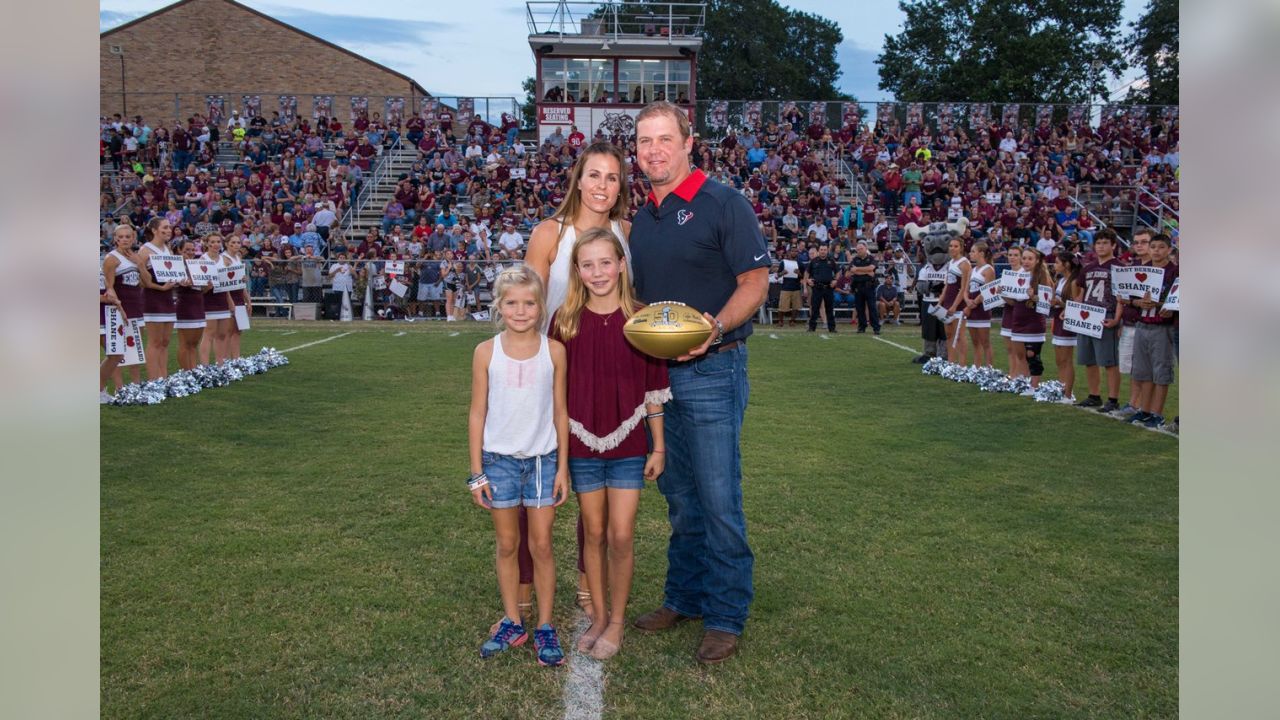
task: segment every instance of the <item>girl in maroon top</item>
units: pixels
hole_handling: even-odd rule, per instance
[[[578,650],[601,660],[614,656],[621,645],[634,561],[633,534],[640,493],[646,480],[655,481],[664,469],[663,404],[672,397],[665,362],[639,352],[624,339],[623,326],[640,306],[633,294],[622,243],[609,228],[593,228],[580,234],[572,249],[569,294],[551,321],[551,335],[565,344],[568,360],[569,457],[571,481],[578,496],[584,532],[584,567],[593,605],[592,626],[579,640]],[[644,426],[652,436],[652,451]],[[606,587],[610,596],[606,614]]]

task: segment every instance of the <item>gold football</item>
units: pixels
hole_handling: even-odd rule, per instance
[[[635,348],[651,356],[666,359],[676,358],[701,345],[714,331],[714,327],[699,311],[685,304],[673,301],[664,301],[651,304],[634,314],[623,328],[624,336]]]

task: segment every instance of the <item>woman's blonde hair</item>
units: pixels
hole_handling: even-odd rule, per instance
[[[493,291],[493,298],[490,308],[491,318],[499,330],[504,330],[506,326],[500,310],[502,301],[508,292],[514,288],[525,287],[531,288],[538,304],[538,315],[536,327],[540,328],[546,320],[546,297],[543,283],[541,277],[528,266],[523,264],[502,271],[494,282]]]
[[[577,237],[571,252],[569,284],[565,301],[557,311],[555,327],[558,338],[565,342],[576,336],[579,330],[581,314],[589,298],[589,294],[577,270],[581,247],[596,242],[609,243],[614,250],[620,265],[618,288],[620,304],[625,318],[629,319],[636,311],[638,304],[632,287],[624,248],[621,241],[611,230],[602,228],[591,228]]]

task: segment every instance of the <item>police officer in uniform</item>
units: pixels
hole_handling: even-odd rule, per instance
[[[853,296],[857,315],[858,333],[865,333],[869,320],[875,335],[880,335],[881,329],[875,297],[876,287],[875,276],[876,262],[874,257],[870,255],[865,242],[859,242],[856,247],[856,256],[850,261]]]
[[[818,311],[820,307],[825,308],[825,316],[829,332],[835,333],[833,282],[838,271],[836,263],[829,256],[829,246],[825,244],[819,246],[816,256],[812,258],[805,268],[805,283],[810,287],[810,310],[807,329],[813,333],[816,329]]]

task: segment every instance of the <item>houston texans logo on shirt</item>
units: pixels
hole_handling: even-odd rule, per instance
[[[682,226],[694,217],[693,212],[683,209],[678,211],[676,216],[678,225]]]

